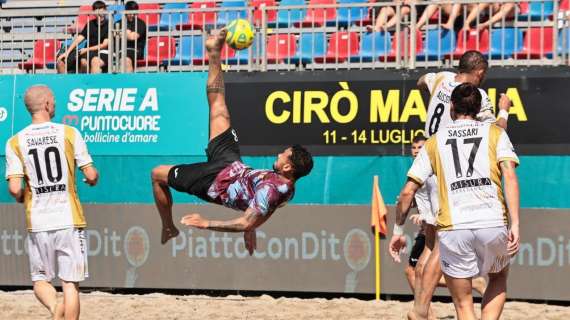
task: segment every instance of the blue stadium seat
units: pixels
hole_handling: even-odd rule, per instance
[[[179,39],[176,54],[170,61],[170,65],[188,65],[193,64],[194,61],[200,61],[204,60],[205,52],[204,42],[204,38],[201,34],[196,36],[184,36]]]
[[[175,29],[177,25],[181,25],[188,22],[188,12],[182,13],[178,13],[172,12],[174,13],[162,13],[160,19],[159,25],[159,29],[164,31],[172,29]],[[162,9],[166,10],[187,9],[188,8],[186,3],[166,3]]]
[[[416,60],[420,61],[425,60],[439,60],[443,59],[446,55],[450,54],[455,50],[456,44],[456,36],[454,30],[441,29],[433,29],[427,30],[425,39],[423,43],[424,43],[423,52],[416,52]]]
[[[360,50],[358,54],[350,57],[351,62],[369,62],[378,60],[380,57],[387,56],[390,52],[392,44],[391,34],[388,32],[376,32],[372,33],[366,33],[362,35],[360,42]]]
[[[294,56],[289,60],[294,64],[301,63],[305,64],[312,63],[315,57],[322,57],[326,55],[326,34],[321,32],[317,33],[302,33],[298,41],[297,50]]]
[[[114,21],[117,22],[121,20],[121,13],[125,10],[125,6],[123,5],[110,5],[108,6],[107,7],[107,11],[111,12],[115,12],[113,16]]]
[[[247,2],[243,0],[225,0],[221,2],[220,7],[221,9],[226,8],[234,8],[239,7],[244,9],[226,10],[219,10],[217,17],[217,26],[224,26],[228,24],[233,20],[241,18],[242,19],[247,19],[247,12],[245,9],[247,6]]]
[[[348,8],[338,8],[337,12],[338,26],[349,26],[356,23],[357,24],[368,19],[368,7],[360,7]],[[368,3],[368,0],[338,0],[338,4],[351,4]]]
[[[559,31],[558,40],[558,53],[566,55],[570,55],[570,29],[566,28]]]
[[[227,63],[231,65],[247,65],[249,62],[249,49],[245,49],[243,50],[236,50],[235,52],[235,56],[227,58]],[[250,48],[251,50],[253,60],[256,60],[257,54],[258,56],[257,48],[260,43],[262,37],[258,34],[256,34],[254,38],[254,41]]]
[[[546,0],[547,1],[531,2],[521,3],[521,13],[519,14],[517,19],[520,21],[529,21],[527,20],[536,21],[547,20],[553,13],[554,2]]]
[[[523,33],[521,29],[509,27],[510,28],[499,28],[491,30],[490,39],[490,48],[489,55],[494,59],[507,58],[513,56],[514,53],[518,52],[522,49],[523,45]]]
[[[279,27],[288,27],[292,26],[296,23],[300,23],[305,20],[306,13],[306,9],[296,9],[292,10],[278,10],[277,25]],[[278,6],[291,6],[306,5],[305,0],[282,0]]]

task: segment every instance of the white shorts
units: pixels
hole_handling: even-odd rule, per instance
[[[489,273],[496,273],[500,271],[510,263],[510,257],[507,252],[508,234],[506,227],[494,227],[496,228],[473,229],[444,231],[438,232],[440,249],[440,260],[443,273],[454,278],[468,278],[478,276],[483,276]]]
[[[67,228],[58,230],[39,232],[30,232],[28,239],[28,251],[30,263],[30,268],[32,281],[51,281],[55,276],[56,266],[57,264],[57,276],[62,280],[69,282],[79,282],[88,277],[87,250],[87,244],[84,229]]]

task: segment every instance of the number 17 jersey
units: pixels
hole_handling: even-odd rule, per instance
[[[507,225],[508,221],[508,214],[502,189],[500,163],[504,161],[512,161],[518,164],[518,158],[510,141],[505,131],[496,125],[473,120],[457,120],[441,129],[427,141],[416,157],[412,166],[408,172],[408,177],[422,184],[434,173],[436,176],[438,188],[439,210],[437,217],[437,230],[475,229],[497,227]]]
[[[439,128],[444,128],[452,121],[450,113],[451,107],[451,92],[462,83],[455,81],[456,73],[450,72],[439,72],[437,73],[427,73],[424,78],[430,94],[430,101],[428,106],[426,123],[425,124],[425,137],[429,137],[437,132]],[[479,89],[482,96],[480,113],[477,116],[477,120],[491,123],[496,121],[493,111],[493,107],[488,96],[483,89]]]
[[[36,232],[63,229],[72,227],[81,228],[86,226],[85,220],[76,190],[75,175],[75,167],[85,168],[92,164],[92,160],[89,154],[85,143],[77,129],[66,125],[47,122],[48,123],[34,124],[30,125],[8,140],[6,147],[6,178],[21,177],[25,179],[24,199],[27,227],[30,232]]]

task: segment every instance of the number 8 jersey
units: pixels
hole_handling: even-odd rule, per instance
[[[81,228],[86,226],[85,220],[76,190],[75,175],[75,167],[85,168],[92,164],[92,160],[89,154],[85,143],[79,131],[74,127],[48,122],[47,123],[35,124],[30,125],[8,140],[6,147],[6,178],[21,177],[25,179],[24,202],[26,210],[26,219],[28,230],[32,232],[55,230],[67,228]]]
[[[439,208],[437,219],[437,230],[477,229],[504,226],[508,224],[508,213],[503,194],[501,180],[501,172],[498,164],[503,161],[512,161],[518,164],[518,158],[505,131],[496,125],[473,120],[457,120],[443,128],[428,140],[418,154],[412,166],[408,172],[408,177],[421,184],[434,173],[437,177]]]
[[[450,72],[440,72],[438,73],[427,73],[424,78],[425,82],[430,93],[430,100],[427,112],[427,119],[425,125],[425,136],[429,137],[437,132],[439,128],[444,128],[452,121],[450,113],[451,107],[451,94],[455,87],[462,83],[455,81],[456,73]],[[484,122],[495,122],[496,120],[490,100],[484,90],[479,89],[482,96],[480,113],[478,114],[477,119]]]

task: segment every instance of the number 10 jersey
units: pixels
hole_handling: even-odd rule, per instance
[[[85,220],[76,190],[75,175],[75,167],[85,168],[92,164],[92,160],[89,154],[85,143],[79,131],[74,127],[48,122],[47,123],[35,124],[30,125],[8,140],[6,147],[6,178],[21,177],[25,179],[24,199],[27,227],[30,232],[36,232],[63,229],[72,227],[81,228],[86,226]]]
[[[438,187],[439,209],[436,222],[438,230],[474,229],[496,227],[507,225],[508,221],[508,213],[503,194],[499,164],[503,161],[512,161],[518,164],[518,158],[510,141],[505,131],[496,125],[473,120],[457,120],[447,126],[442,128],[427,141],[416,157],[412,166],[408,172],[408,177],[422,184],[435,173]]]
[[[440,72],[438,73],[427,73],[424,78],[430,94],[430,101],[428,106],[426,123],[425,124],[425,137],[429,137],[437,132],[439,128],[444,128],[452,121],[450,113],[451,107],[451,92],[461,83],[455,81],[456,73],[450,72]],[[481,89],[479,89],[482,96],[480,113],[477,116],[477,120],[491,123],[496,121],[493,111],[493,107],[487,94]]]

